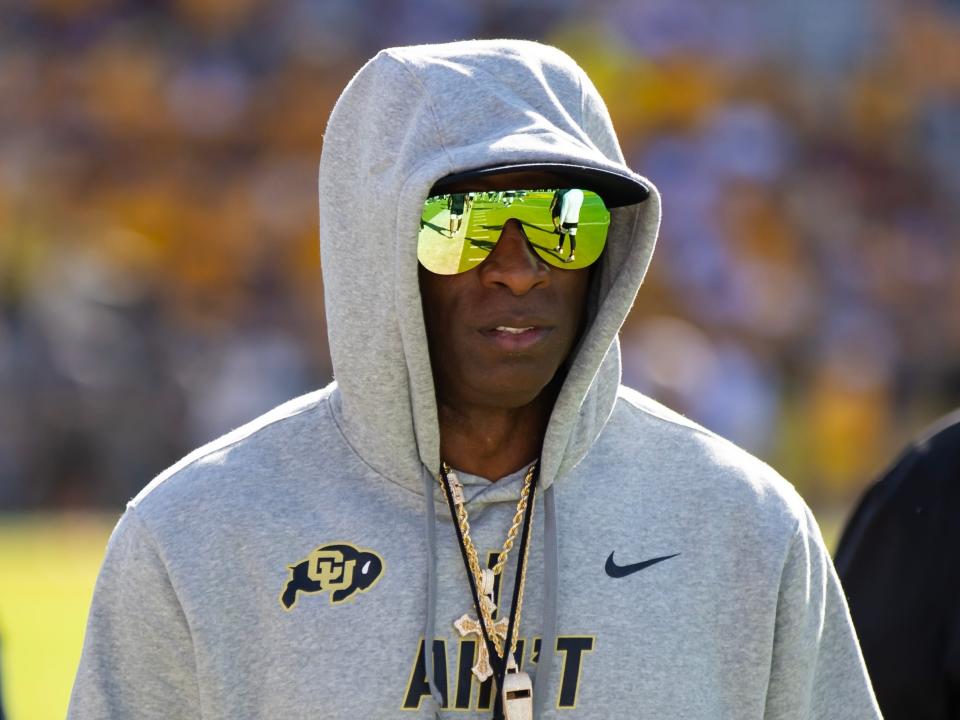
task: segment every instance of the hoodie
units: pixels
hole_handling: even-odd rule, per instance
[[[472,677],[478,638],[459,634],[452,623],[474,609],[453,525],[436,478],[440,464],[438,415],[417,276],[416,240],[422,203],[436,180],[456,172],[511,163],[572,163],[615,172],[651,187],[647,202],[612,210],[607,247],[593,274],[586,328],[570,357],[544,438],[517,657],[533,678],[536,718],[879,718],[836,576],[811,514],[794,489],[765,464],[620,383],[619,330],[634,300],[653,252],[661,209],[656,189],[626,166],[605,106],[584,72],[560,50],[525,41],[473,41],[384,50],[355,74],[333,109],[326,132],[319,174],[321,254],[334,384],[292,401],[196,451],[156,478],[131,502],[111,537],[96,589],[69,714],[75,718],[441,717],[490,718],[493,687]],[[474,542],[485,562],[498,550],[515,512],[523,471],[497,480],[462,475]],[[503,573],[496,600],[509,605],[517,551]]]

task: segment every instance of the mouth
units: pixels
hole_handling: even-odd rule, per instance
[[[481,334],[501,349],[510,352],[517,352],[530,348],[540,342],[551,332],[552,328],[543,326],[522,324],[515,325],[499,325],[492,328],[481,330]]]

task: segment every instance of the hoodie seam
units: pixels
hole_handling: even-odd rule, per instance
[[[197,648],[194,636],[194,628],[187,615],[186,611],[174,585],[174,579],[170,569],[170,564],[164,555],[160,545],[145,518],[141,517],[136,506],[130,505],[129,512],[131,517],[155,553],[161,564],[170,584],[170,588],[176,598],[177,606],[189,633],[194,665],[194,678],[196,682],[197,699],[200,704],[199,710],[201,718],[205,714],[202,694],[199,679],[199,664],[197,656]]]
[[[242,430],[245,426],[236,429],[202,446],[182,458],[176,463],[155,476],[140,492],[127,503],[127,507],[132,508],[140,507],[145,502],[149,502],[150,495],[160,487],[175,477],[184,473],[214,454],[228,451],[246,442],[254,442],[254,438],[262,432],[273,428],[284,421],[293,419],[307,413],[318,411],[318,403],[305,406],[297,410],[271,420],[239,437],[224,441],[229,435]],[[254,419],[247,424],[254,424],[259,419]],[[323,402],[329,402],[329,397],[323,398]]]
[[[622,401],[634,411],[643,416],[649,417],[658,421],[664,424],[691,431],[703,436],[724,441],[729,443],[730,441],[711,431],[698,425],[684,416],[687,423],[672,419],[637,405],[627,398],[621,395],[618,395],[617,401]]]
[[[438,140],[440,147],[447,160],[448,165],[452,165],[452,159],[447,147],[442,130],[442,126],[439,119],[434,102],[422,80],[416,73],[411,70],[408,64],[388,50],[384,54],[389,57],[402,68],[405,73],[409,75],[419,88],[426,105],[434,122]]]
[[[784,545],[780,566],[780,572],[778,580],[776,606],[773,619],[774,623],[772,642],[770,649],[770,666],[767,673],[767,682],[764,694],[764,706],[765,714],[770,709],[771,689],[770,684],[773,677],[773,665],[779,638],[782,633],[777,633],[777,624],[781,617],[781,611],[784,606],[784,588],[785,579],[794,549],[798,543],[806,543],[808,571],[814,560],[809,557],[809,547],[808,543],[809,533],[807,526],[808,522],[801,513],[795,519],[795,523],[792,534]],[[823,608],[826,613],[826,601]],[[826,624],[824,619],[820,625]]]
[[[671,426],[679,430],[687,430],[705,438],[720,442],[742,453],[748,454],[743,449],[728,439],[687,419],[687,423],[665,417],[650,410],[638,406],[625,397],[618,394],[617,401],[623,401],[634,411],[642,416],[650,418],[666,425]],[[776,472],[769,464],[758,458],[753,458],[765,466]]]

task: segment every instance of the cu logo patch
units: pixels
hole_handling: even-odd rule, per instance
[[[290,610],[296,605],[299,592],[310,593],[328,592],[331,605],[341,603],[357,593],[369,591],[382,575],[385,565],[382,557],[372,550],[362,549],[344,541],[315,548],[305,559],[288,567],[289,577],[280,597],[281,604],[285,610]]]

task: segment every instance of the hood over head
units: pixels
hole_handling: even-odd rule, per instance
[[[546,432],[541,459],[540,484],[545,489],[581,461],[612,412],[621,377],[618,332],[634,300],[653,251],[661,214],[657,189],[626,166],[605,105],[588,77],[570,57],[555,48],[529,41],[495,40],[406,47],[383,50],[355,74],[333,109],[324,139],[319,178],[321,255],[330,346],[337,386],[338,415],[347,439],[370,466],[389,479],[421,494],[423,466],[435,477],[440,465],[437,407],[418,281],[417,241],[422,204],[436,181],[451,174],[493,166],[534,163],[566,163],[613,172],[645,184],[651,191],[646,202],[612,209],[607,245],[594,273],[587,327],[573,353]]]

